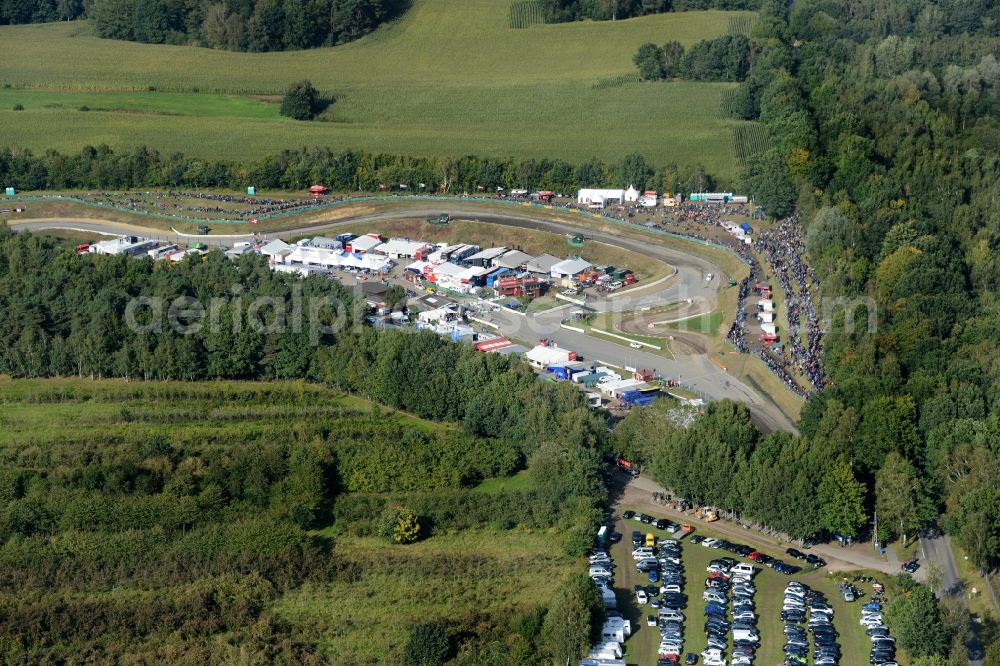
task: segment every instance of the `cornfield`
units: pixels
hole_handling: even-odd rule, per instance
[[[737,90],[737,88],[731,88],[723,91],[720,101],[719,115],[723,118],[733,118],[736,116],[735,111],[735,105]]]
[[[509,9],[508,20],[509,27],[513,29],[521,29],[544,22],[544,13],[541,3],[536,0],[521,0],[523,1],[514,2]]]
[[[632,57],[641,43],[677,40],[685,46],[724,35],[731,18],[743,13],[716,11],[672,12],[613,22],[581,22],[510,29],[541,20],[538,0],[507,0],[499,10],[497,3],[460,0],[413,0],[413,7],[399,21],[348,45],[299,51],[252,53],[98,39],[85,21],[0,27],[0,143],[44,152],[49,149],[75,153],[87,144],[129,149],[144,144],[165,154],[175,153],[215,159],[252,159],[288,148],[314,145],[397,154],[509,156],[580,161],[593,157],[614,163],[638,136],[646,137],[636,149],[652,164],[701,165],[718,178],[731,178],[737,170],[727,123],[719,119],[720,97],[729,86],[715,83],[679,82],[638,86]],[[278,116],[277,98],[291,81],[309,79],[321,93],[336,96],[323,122],[299,123]]]
[[[592,84],[591,89],[598,90],[622,87],[628,84],[641,82],[640,76],[636,73],[630,73],[601,79]]]
[[[757,18],[756,14],[743,14],[730,17],[728,27],[728,34],[735,35],[744,35],[749,37],[756,22]]]
[[[766,150],[768,138],[765,126],[760,123],[747,123],[732,127],[733,147],[739,167],[744,170],[752,158]]]

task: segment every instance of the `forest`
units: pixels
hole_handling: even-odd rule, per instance
[[[760,3],[759,0],[539,0],[546,23],[556,23],[589,19],[594,20],[617,20],[658,13],[706,10],[756,10]]]
[[[807,401],[799,425],[801,436],[759,435],[741,410],[718,406],[690,430],[628,441],[654,413],[632,416],[638,423],[615,435],[616,447],[650,463],[656,479],[678,492],[796,536],[867,534],[877,510],[879,542],[912,540],[924,528],[944,529],[982,571],[1000,566],[1000,373],[994,352],[1000,340],[997,201],[1000,196],[1000,38],[1000,7],[991,2],[860,1],[846,15],[841,4],[820,0],[798,0],[791,4],[766,1],[752,36],[752,67],[737,91],[737,116],[764,123],[771,147],[751,160],[742,180],[770,216],[794,219],[804,225],[809,259],[817,271],[830,323],[824,339],[824,357],[831,382]],[[965,660],[963,645],[943,649],[954,659]],[[766,483],[757,485],[763,469],[773,470]]]
[[[166,156],[144,147],[118,153],[106,146],[87,147],[74,155],[64,155],[52,150],[38,155],[28,150],[0,148],[0,181],[19,190],[124,189],[139,187],[171,187],[243,190],[249,185],[264,189],[301,190],[319,182],[336,192],[379,191],[379,184],[406,184],[412,192],[423,182],[427,191],[450,193],[494,192],[497,186],[510,188],[527,187],[570,193],[581,187],[604,187],[608,182],[631,183],[640,189],[646,187],[671,191],[679,181],[689,191],[712,190],[718,183],[702,168],[685,168],[672,164],[652,166],[639,154],[631,153],[611,165],[594,158],[574,165],[562,160],[466,157],[461,158],[405,156],[346,151],[338,152],[323,148],[291,150],[249,162],[232,162],[192,158],[177,154]]]
[[[234,263],[219,253],[173,267],[128,257],[81,256],[52,239],[1,231],[0,239],[0,331],[0,372],[20,379],[0,385],[4,429],[0,441],[0,583],[6,593],[0,607],[0,650],[6,662],[35,663],[88,655],[95,660],[221,662],[248,650],[269,663],[323,663],[327,658],[316,630],[287,620],[271,608],[299,588],[350,581],[366,563],[336,549],[338,536],[357,544],[380,538],[399,545],[457,531],[560,530],[547,538],[557,557],[579,557],[590,547],[606,494],[599,469],[605,446],[604,423],[573,388],[539,382],[524,364],[425,334],[409,334],[362,327],[351,293],[332,280],[293,280],[272,272],[260,258]],[[530,607],[508,607],[467,626],[461,616],[439,618],[450,649],[475,664],[482,643],[513,631],[521,634],[534,660],[550,653],[544,597]],[[341,304],[342,325],[312,339],[307,326],[250,326],[250,302],[261,297],[293,300],[297,293]],[[226,295],[216,326],[179,328],[168,313],[135,315],[127,305],[137,295],[206,299]],[[483,479],[509,476],[520,471],[531,481],[524,490],[482,494],[473,489]],[[569,580],[551,603],[589,604]],[[538,620],[513,629],[506,623],[523,613]],[[273,380],[267,384],[226,383],[238,379]],[[37,382],[48,375],[75,378]]]
[[[406,0],[244,0],[187,2],[176,0],[3,0],[0,4],[0,25],[46,22],[87,18],[92,21],[98,35],[107,38],[159,44],[194,45],[238,51],[259,52],[293,50],[336,45],[356,39],[372,31],[381,24],[402,14],[409,4]]]

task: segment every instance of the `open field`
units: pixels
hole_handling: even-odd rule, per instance
[[[296,624],[324,633],[320,643],[331,664],[372,664],[399,663],[410,625],[437,620],[467,627],[483,616],[511,617],[515,611],[530,608],[549,598],[566,573],[583,565],[562,555],[549,534],[512,531],[502,535],[487,531],[468,531],[453,535],[441,535],[401,549],[389,549],[381,539],[340,537],[336,551],[345,567],[356,567],[361,574],[358,580],[337,581],[322,585],[307,585],[281,599],[275,607],[276,614]]]
[[[127,147],[145,143],[165,153],[176,151],[208,158],[246,159],[292,147],[317,145],[401,154],[485,155],[617,161],[627,152],[640,152],[655,164],[704,165],[709,172],[728,179],[737,169],[731,129],[746,124],[720,118],[722,96],[733,84],[677,83],[644,84],[622,75],[635,72],[631,59],[639,44],[677,39],[686,45],[727,33],[733,19],[753,19],[753,14],[733,12],[693,12],[657,15],[616,22],[584,22],[510,29],[506,4],[487,1],[418,0],[403,18],[358,41],[338,47],[286,53],[251,54],[97,39],[86,22],[1,27],[0,32],[0,87],[0,127],[5,143],[41,150],[49,148],[75,152],[87,144]],[[255,96],[279,94],[290,82],[305,78],[338,100],[327,114],[332,122],[300,123],[277,117],[277,105]],[[12,111],[13,104],[23,104],[25,111]]]

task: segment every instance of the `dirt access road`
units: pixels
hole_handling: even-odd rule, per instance
[[[706,523],[696,518],[689,512],[676,511],[653,500],[653,492],[663,493],[667,491],[645,474],[629,481],[621,488],[614,507],[618,516],[625,508],[649,513],[658,517],[664,517],[679,523],[687,523],[695,526],[696,534],[700,531],[710,531],[732,541],[766,549],[771,553],[783,555],[786,548],[793,547],[806,550],[796,542],[783,541],[732,522],[721,519],[712,523]],[[900,571],[900,562],[888,548],[885,561],[872,551],[870,544],[858,544],[848,547],[842,547],[838,544],[818,544],[809,548],[808,552],[817,554],[828,562],[828,571],[844,571],[867,569],[892,574]],[[626,477],[625,473],[617,473],[618,477]]]

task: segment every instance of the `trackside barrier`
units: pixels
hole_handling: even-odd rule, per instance
[[[634,343],[657,350],[662,350],[662,347],[630,338],[598,329],[594,328],[590,328],[592,333],[598,333],[632,343]]]
[[[564,323],[560,323],[560,327],[566,329],[583,334],[587,332],[584,329],[569,325]]]
[[[572,297],[565,295],[561,293],[556,293],[555,297],[558,299],[563,300],[568,302],[582,307],[586,307],[586,301],[581,299],[576,299]]]
[[[469,320],[491,328],[498,331],[501,329],[497,324],[471,316],[467,316]]]

